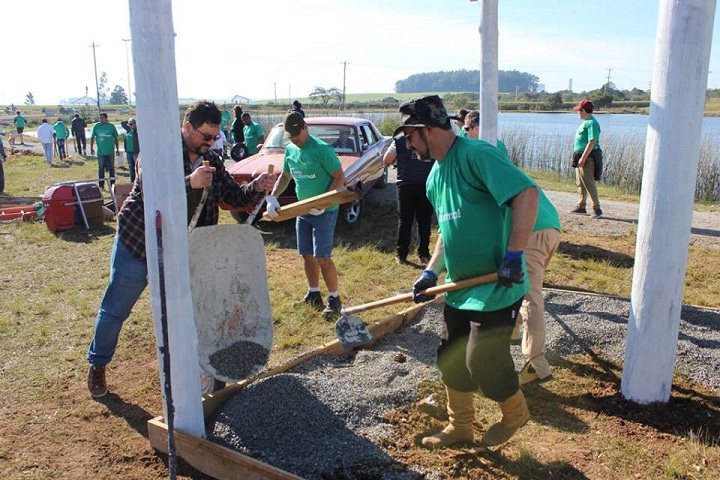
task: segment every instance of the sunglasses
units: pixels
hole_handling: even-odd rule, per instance
[[[220,139],[221,138],[220,134],[214,135],[207,134],[202,132],[197,128],[193,127],[193,129],[199,133],[204,141],[208,142],[211,141],[216,141]]]

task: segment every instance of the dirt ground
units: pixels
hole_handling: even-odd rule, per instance
[[[511,442],[493,452],[482,451],[477,444],[435,452],[422,448],[420,438],[443,427],[442,413],[429,414],[416,404],[400,406],[385,419],[395,426],[395,433],[382,444],[399,463],[419,466],[434,473],[433,479],[520,479],[720,478],[718,443],[720,436],[720,396],[680,377],[674,380],[671,400],[667,405],[641,406],[625,401],[620,393],[620,367],[604,359],[599,351],[554,367],[554,382],[525,389],[533,418]],[[168,478],[167,458],[153,450],[148,441],[147,421],[162,412],[157,366],[153,356],[137,355],[111,371],[113,385],[122,385],[122,395],[112,393],[97,402],[88,397],[83,370],[62,380],[62,394],[43,405],[30,400],[20,405],[0,401],[0,477],[11,479],[44,478],[79,479],[95,478],[152,479]],[[574,205],[572,194],[551,194],[568,230],[622,235],[635,226],[636,207],[609,201],[603,207],[608,218],[600,221],[564,213]],[[694,225],[694,240],[718,245],[718,213]],[[476,428],[476,438],[497,419],[497,408],[486,399],[476,398],[479,411]],[[154,339],[135,334],[129,325],[124,342],[135,342],[138,351],[153,351]],[[203,480],[210,478],[180,460],[177,478]],[[418,400],[434,393],[442,406],[445,397],[440,384],[423,384]],[[18,466],[16,451],[32,452],[27,461]],[[388,187],[386,195],[393,195],[395,190]],[[59,362],[76,360],[59,358]]]

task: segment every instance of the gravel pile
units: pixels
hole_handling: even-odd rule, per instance
[[[417,387],[421,380],[438,376],[435,361],[440,331],[441,306],[432,305],[423,309],[412,324],[402,331],[385,336],[370,350],[361,350],[347,357],[322,356],[309,360],[288,372],[261,380],[242,390],[218,410],[208,424],[208,439],[307,479],[352,479],[365,478],[392,479],[439,478],[430,472],[396,463],[382,448],[382,437],[389,435],[391,427],[383,421],[383,415],[403,405],[417,401]],[[596,347],[614,361],[623,361],[630,301],[619,299],[555,291],[546,291],[547,342],[548,356],[551,363]],[[720,312],[687,307],[683,309],[676,368],[687,376],[720,391]],[[525,362],[518,348],[512,347],[518,371]]]

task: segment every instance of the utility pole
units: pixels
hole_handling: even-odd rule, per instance
[[[277,86],[275,81],[274,83],[274,101],[277,106]]]
[[[610,74],[611,72],[611,68],[608,68],[608,72],[607,81],[604,88],[604,93],[607,93],[607,89],[610,82],[610,78],[611,78]]]
[[[129,39],[122,39],[123,42],[125,42],[126,50],[126,62],[128,82],[128,105],[132,107],[132,93],[130,80],[129,59],[128,47],[131,40]]]
[[[94,43],[90,46],[93,50],[94,69],[96,86],[96,97],[98,112],[98,116],[101,112],[100,103],[100,96],[98,78],[97,74],[97,70],[96,57],[95,48],[99,46]]]
[[[343,61],[343,89],[342,102],[341,109],[343,110],[345,109],[346,97],[346,73],[347,61]]]

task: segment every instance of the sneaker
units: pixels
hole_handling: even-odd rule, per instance
[[[528,361],[523,368],[519,374],[519,385],[538,384],[545,383],[552,380],[553,378],[552,374],[545,377],[540,378],[530,362]]]
[[[419,258],[421,263],[426,265],[430,262],[431,256],[427,255],[420,255]]]
[[[586,208],[582,207],[577,207],[574,209],[569,211],[569,213],[580,214],[587,214],[587,212]]]
[[[322,312],[324,316],[328,319],[332,319],[339,316],[341,313],[342,306],[341,301],[339,296],[329,296],[327,304]]]
[[[593,214],[592,214],[591,218],[597,219],[601,218],[603,214],[602,210],[598,208],[599,209],[595,209]]]
[[[324,305],[320,291],[308,291],[308,292],[302,301],[294,303],[294,306],[299,306],[307,304],[311,306],[315,309],[319,311],[323,309]]]
[[[105,375],[105,366],[100,366],[96,367],[91,365],[88,372],[88,388],[93,398],[99,398],[105,396],[108,392]]]

